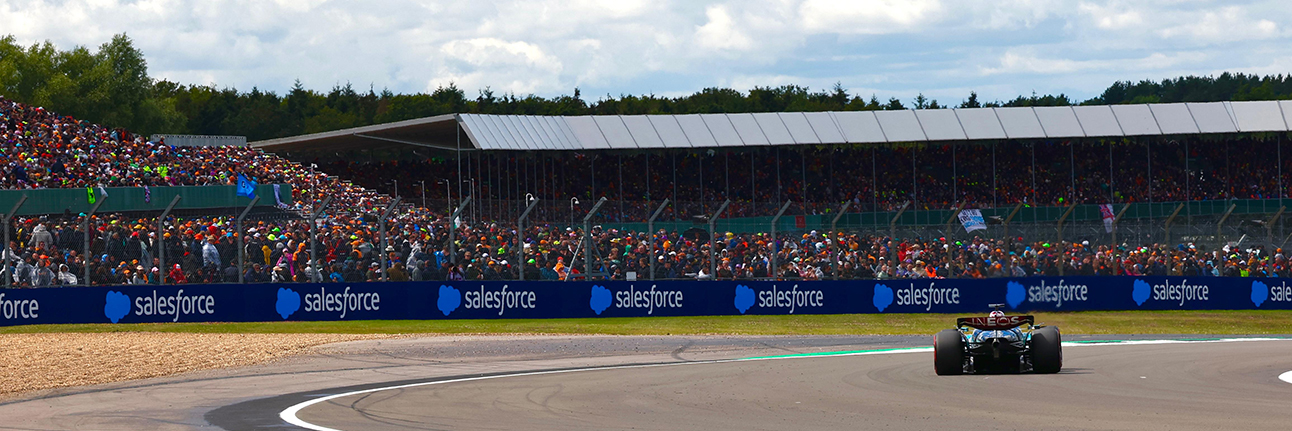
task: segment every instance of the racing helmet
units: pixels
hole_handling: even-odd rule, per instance
[[[989,317],[1002,317],[1005,315],[1003,311],[998,310],[994,310],[989,313]]]

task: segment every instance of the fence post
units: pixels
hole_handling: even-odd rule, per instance
[[[657,218],[670,203],[669,199],[665,199],[663,202],[648,220],[648,229],[647,229],[650,240],[650,256],[649,260],[650,268],[650,279],[655,281],[655,270],[658,259],[656,255],[655,250],[654,223]]]
[[[1165,223],[1165,237],[1164,244],[1167,244],[1169,246],[1172,241],[1171,232],[1171,227],[1175,218],[1176,218],[1179,212],[1184,208],[1185,204],[1181,202],[1176,208],[1168,218]]]
[[[1277,213],[1268,221],[1266,223],[1267,236],[1267,240],[1272,246],[1273,236],[1272,229],[1286,209],[1286,206],[1281,206]]]
[[[583,220],[584,228],[584,238],[585,242],[584,247],[585,268],[584,281],[590,281],[592,272],[592,258],[593,238],[591,232],[591,218],[598,212],[600,208],[607,200],[603,195],[596,203],[593,207],[585,216]]]
[[[16,254],[13,250],[9,248],[10,242],[10,231],[11,229],[10,222],[15,214],[28,198],[27,194],[23,194],[10,212],[6,213],[3,218],[4,228],[4,269],[3,274],[5,277],[5,288],[11,287],[14,276],[11,266],[11,257]]]
[[[837,235],[837,223],[851,205],[851,201],[846,201],[837,214],[833,219],[831,223],[831,231],[827,235],[827,237],[834,236],[834,240],[829,242],[829,246],[835,248],[832,261],[835,278],[837,280],[842,278],[839,273],[839,255],[842,249],[837,246],[839,239]]]
[[[1112,241],[1111,250],[1110,250],[1113,254],[1113,267],[1114,275],[1120,275],[1120,259],[1116,251],[1117,244],[1116,235],[1120,220],[1124,214],[1132,205],[1128,203],[1121,209],[1113,219],[1111,237]]]
[[[775,279],[775,274],[777,261],[778,251],[776,246],[777,242],[776,236],[776,232],[778,221],[787,210],[792,203],[792,201],[786,201],[785,203],[771,221],[770,237],[769,242],[771,249],[771,253],[770,265],[768,269],[768,276],[773,279]]]
[[[710,243],[710,248],[709,252],[710,256],[710,267],[711,271],[710,275],[712,280],[717,280],[716,271],[716,221],[725,210],[731,202],[728,198],[715,212],[709,219]]]
[[[951,230],[952,224],[956,222],[958,218],[958,216],[963,210],[967,203],[968,202],[962,202],[953,210],[951,215],[945,224],[945,231],[950,232]]]
[[[1063,225],[1066,219],[1074,210],[1076,205],[1073,203],[1068,206],[1067,209],[1060,218],[1057,223],[1058,245],[1062,251],[1063,247]],[[1061,260],[1058,267],[1058,272],[1060,276],[1064,276],[1064,265]],[[1062,259],[1063,254],[1060,254],[1060,259]]]
[[[245,284],[245,232],[242,227],[243,221],[247,215],[259,201],[259,196],[255,196],[241,213],[236,220],[236,224],[238,243],[238,284]]]
[[[173,209],[173,207],[181,200],[182,195],[176,194],[171,202],[158,218],[157,235],[159,243],[159,277],[158,281],[160,285],[165,285],[165,280],[168,273],[165,262],[166,248],[163,232],[165,219]]]
[[[1236,208],[1236,204],[1231,204],[1229,208],[1225,212],[1222,216],[1217,223],[1216,237],[1218,241],[1222,236],[1221,232],[1222,232],[1223,223],[1224,223],[1234,210]]]
[[[897,222],[903,214],[912,203],[908,201],[902,205],[897,213],[891,220],[889,226],[890,230],[889,234],[890,240],[895,238],[895,226]]]
[[[319,272],[317,263],[318,259],[318,255],[316,251],[317,239],[317,221],[319,213],[323,213],[334,196],[328,195],[318,207],[312,209],[309,220],[310,224],[310,266],[314,275],[319,277],[322,282],[323,278]]]
[[[86,213],[82,223],[82,230],[84,234],[83,263],[83,268],[84,282],[86,286],[90,286],[90,272],[89,267],[90,257],[91,237],[89,229],[89,220],[96,213],[98,209],[107,198],[107,195],[98,199],[93,207]],[[158,237],[158,245],[163,242]]]
[[[387,235],[386,222],[402,199],[396,196],[383,213],[379,221],[380,237],[379,253],[380,261],[379,267],[381,271],[380,281],[388,281],[387,254],[386,250],[387,246]]]
[[[448,223],[449,225],[449,248],[448,246],[449,254],[448,258],[451,263],[455,264],[457,263],[455,237],[457,227],[456,222],[461,212],[471,204],[473,197],[469,195],[460,205],[457,209],[453,211],[449,217]]]
[[[538,204],[539,198],[534,197],[530,201],[518,220],[518,228],[517,233],[518,249],[517,253],[518,257],[519,276],[519,280],[524,280],[525,263],[524,254],[524,224],[525,220],[530,213],[536,206]]]

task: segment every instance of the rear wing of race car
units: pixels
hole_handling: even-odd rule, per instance
[[[973,317],[957,318],[957,327],[970,327],[982,330],[1001,330],[1012,329],[1024,325],[1033,325],[1035,321],[1033,315],[1023,315],[1019,316]]]

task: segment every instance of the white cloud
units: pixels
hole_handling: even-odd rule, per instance
[[[936,19],[943,8],[940,0],[808,0],[803,2],[799,9],[801,24],[804,30],[815,33],[861,34],[879,34],[914,31]]]
[[[798,84],[822,90],[837,81],[866,96],[909,98],[918,92],[952,101],[966,88],[977,88],[985,98],[1008,98],[1033,91],[1095,95],[1113,80],[1159,79],[1181,74],[1205,74],[1223,70],[1288,73],[1286,58],[1292,58],[1292,11],[1283,0],[1186,1],[1174,0],[999,0],[992,2],[929,0],[525,0],[459,2],[444,0],[375,0],[368,2],[331,2],[320,0],[0,0],[0,33],[12,33],[23,45],[48,39],[65,49],[77,44],[96,47],[117,33],[127,32],[148,57],[151,75],[181,82],[284,91],[298,78],[308,87],[323,90],[345,82],[402,92],[424,91],[453,81],[470,95],[487,85],[497,91],[553,96],[581,88],[584,94],[687,94],[705,87]]]

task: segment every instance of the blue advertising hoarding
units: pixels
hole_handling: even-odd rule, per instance
[[[224,322],[303,320],[307,321],[433,319],[568,318],[730,315],[921,313],[982,313],[990,303],[1004,303],[1012,312],[1123,310],[1223,310],[1292,309],[1292,287],[1283,279],[1154,277],[1033,277],[1027,278],[822,281],[500,282],[405,282],[393,283],[124,286],[0,290],[0,326],[66,323]]]

